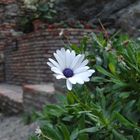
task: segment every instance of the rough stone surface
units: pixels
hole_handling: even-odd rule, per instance
[[[30,113],[34,110],[41,110],[43,106],[49,103],[55,103],[57,102],[55,94],[56,92],[54,86],[54,84],[50,83],[45,83],[47,84],[31,85],[24,85],[23,87],[19,86],[4,84],[0,84],[0,110],[4,113],[9,115],[10,114],[16,114],[20,113],[24,111]]]
[[[106,25],[105,24],[109,25],[109,28],[114,26],[115,28],[118,27],[124,30],[130,34],[131,35],[135,36],[139,36],[140,34],[139,30],[140,26],[140,1],[138,0],[85,0],[64,0],[58,5],[59,15],[59,19],[67,20],[67,19],[71,18],[76,19],[85,20],[90,23],[97,24],[99,24],[99,20],[98,20],[99,18],[104,25]],[[65,11],[64,13],[63,15],[63,11]],[[111,23],[109,24],[106,23]]]
[[[0,110],[7,114],[16,113],[22,112],[23,110],[23,92],[21,87],[13,85],[4,84],[0,84]]]
[[[34,109],[37,110],[41,110],[43,106],[47,104],[48,103],[56,103],[57,101],[55,97],[55,92],[54,85],[50,83],[49,85],[49,83],[45,85],[27,85],[23,86],[23,99],[24,111],[29,113],[33,111]]]
[[[118,18],[117,24],[125,30],[126,32],[129,31],[129,34],[133,36],[140,36],[140,1],[139,1],[135,3],[126,8],[125,8],[118,12],[117,16]]]
[[[4,63],[2,62],[0,62],[0,82],[4,81]]]
[[[72,29],[64,29],[64,36],[60,37],[59,34],[61,31],[61,29],[53,29],[49,30],[40,30],[17,38],[17,46],[15,46],[16,42],[10,42],[5,46],[7,46],[4,52],[5,56],[5,72],[6,82],[10,83],[11,84],[21,84],[19,85],[26,84],[41,84],[45,83],[52,82],[54,81],[54,77],[48,65],[47,64],[48,58],[52,57],[53,53],[58,49],[62,48],[65,44],[63,43],[68,43],[67,40],[68,38],[71,43],[79,44],[80,40],[82,39],[84,35],[89,35],[93,30]]]
[[[25,125],[23,122],[23,120],[21,116],[10,116],[12,117],[5,116],[1,114],[0,115],[0,140],[28,140],[29,136],[32,136],[30,135],[34,134],[35,129],[37,128],[37,124],[35,123],[29,125]]]

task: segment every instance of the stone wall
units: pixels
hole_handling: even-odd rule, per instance
[[[5,72],[6,76],[6,80],[8,83],[15,84],[26,84],[28,83],[33,84],[51,82],[53,81],[53,77],[49,67],[48,67],[46,63],[55,51],[55,50],[59,48],[64,47],[64,42],[69,43],[65,40],[68,39],[71,43],[75,43],[78,44],[81,39],[86,34],[88,34],[92,32],[92,30],[83,30],[85,31],[78,29],[66,29],[65,28],[64,33],[67,37],[63,38],[59,36],[61,29],[53,29],[49,30],[42,30],[22,36],[7,45],[5,52],[5,67],[6,71]]]
[[[23,88],[23,103],[24,111],[30,113],[34,110],[40,110],[42,109],[44,105],[51,103],[56,103],[57,101],[55,94],[55,89],[53,84],[49,83],[48,83],[44,85],[24,85]]]
[[[57,7],[58,11],[59,20],[63,19],[64,20],[74,19],[85,20],[90,24],[100,25],[99,20],[99,19],[106,28],[110,28],[121,29],[126,32],[133,36],[140,36],[140,30],[139,32],[140,26],[140,0],[61,0]]]
[[[4,70],[4,52],[3,54],[5,43],[4,42],[0,42],[0,82],[4,81],[5,77]]]
[[[7,38],[11,33],[11,29],[12,30],[16,28],[16,23],[20,13],[20,11],[18,3],[16,0],[1,0],[0,3],[0,39],[2,35],[3,37]]]
[[[3,61],[0,61],[0,82],[4,81],[5,78],[4,65]]]
[[[6,114],[14,114],[12,113],[17,114],[20,112],[23,112],[23,104],[21,102],[17,102],[13,100],[11,100],[7,97],[2,95],[1,94],[0,92],[0,111],[1,111]]]
[[[4,77],[5,73],[4,75],[4,52],[7,42],[11,40],[12,36],[12,31],[16,29],[16,25],[19,14],[20,13],[19,6],[18,2],[15,0],[0,0],[0,82],[4,81],[5,80]]]

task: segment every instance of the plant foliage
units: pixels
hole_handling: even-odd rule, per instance
[[[97,140],[140,140],[140,100],[139,96],[140,92],[140,48],[139,43],[131,39],[126,35],[121,35],[113,36],[109,38],[105,38],[103,34],[96,36],[93,32],[90,37],[85,37],[81,42],[80,46],[78,46],[73,44],[67,47],[69,47],[76,51],[76,53],[84,53],[90,62],[90,67],[96,69],[96,74],[91,78],[91,82],[88,83],[83,86],[76,85],[73,90],[68,92],[64,98],[63,96],[63,102],[60,104],[54,105],[47,105],[41,113],[37,113],[39,119],[41,123],[40,129],[42,133],[38,136],[34,136],[31,140]]]

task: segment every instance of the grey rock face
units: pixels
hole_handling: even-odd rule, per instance
[[[60,15],[60,19],[67,19],[71,18],[76,19],[85,20],[88,22],[98,23],[98,19],[100,19],[102,23],[110,22],[116,27],[120,27],[125,31],[126,31],[131,35],[136,36],[140,35],[139,31],[138,31],[140,27],[140,0],[85,0],[87,1],[79,0],[70,0],[65,0],[59,4],[58,8],[61,14]],[[61,13],[65,13],[64,15]]]
[[[35,130],[37,127],[38,126],[37,123],[29,124],[31,125],[26,125],[24,124],[21,116],[14,116],[8,117],[7,115],[7,117],[1,114],[0,115],[0,140],[28,140],[29,136],[33,134],[34,134]]]
[[[126,31],[128,31],[130,35],[136,36],[140,36],[140,1],[139,1],[135,3],[134,4],[129,6],[130,7],[125,8],[118,12],[117,17],[118,17],[117,24],[118,25]]]

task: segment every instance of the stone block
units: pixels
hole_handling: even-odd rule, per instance
[[[37,110],[41,110],[43,106],[49,103],[57,103],[57,100],[55,96],[55,92],[54,85],[52,83],[48,83],[46,84],[30,85],[24,85],[23,88],[23,101],[24,111],[28,113],[31,113],[31,111],[35,110],[33,109]]]

